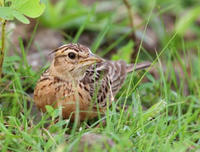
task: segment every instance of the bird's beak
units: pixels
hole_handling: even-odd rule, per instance
[[[91,53],[89,57],[88,58],[89,61],[94,61],[98,63],[103,61],[103,59],[96,55]]]
[[[92,54],[88,55],[90,56],[80,62],[81,63],[87,65],[91,65],[95,63],[99,63],[103,61],[103,59],[98,56],[91,53]]]

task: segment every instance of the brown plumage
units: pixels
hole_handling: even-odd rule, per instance
[[[90,49],[85,46],[78,44],[67,44],[51,52],[56,54],[50,66],[43,74],[38,82],[34,91],[34,100],[37,106],[43,111],[45,111],[45,105],[51,105],[55,107],[62,106],[62,113],[64,118],[69,118],[74,119],[75,113],[77,110],[79,113],[79,120],[91,119],[97,116],[99,110],[100,114],[105,112],[107,106],[109,106],[114,99],[114,97],[121,87],[126,77],[127,73],[138,70],[143,69],[150,66],[149,62],[142,63],[135,66],[134,64],[127,64],[123,61],[108,61],[101,58],[91,53]]]

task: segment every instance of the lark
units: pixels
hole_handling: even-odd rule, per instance
[[[76,115],[81,121],[87,119],[92,119],[98,116],[98,113],[103,114],[110,105],[115,101],[114,97],[122,86],[128,73],[138,70],[143,69],[150,66],[150,62],[146,62],[138,64],[128,64],[124,61],[109,61],[102,58],[98,56],[93,54],[89,48],[83,45],[79,44],[67,44],[58,48],[52,52],[54,54],[54,58],[49,68],[43,73],[36,86],[34,92],[34,101],[37,107],[44,112],[46,111],[46,105],[50,105],[56,108],[62,106],[62,114],[63,118],[68,119],[74,120]]]

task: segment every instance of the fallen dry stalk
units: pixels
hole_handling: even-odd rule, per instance
[[[130,23],[131,28],[134,29],[134,20],[133,13],[131,7],[131,6],[128,1],[129,0],[123,0],[124,3],[127,9],[129,17]],[[134,34],[136,33],[132,32],[134,36],[136,35]]]
[[[131,55],[131,59],[133,63],[138,52],[140,41],[138,40],[134,31],[135,31],[134,22],[134,20],[133,11],[132,11],[130,3],[129,4],[128,0],[123,0],[124,4],[125,5],[127,9],[130,22],[130,24],[132,31],[133,31],[130,35],[135,44],[134,43],[134,48],[133,48],[134,50]]]
[[[0,81],[1,81],[3,66],[4,57],[5,47],[5,34],[6,20],[2,20],[1,36],[1,43],[0,58]]]

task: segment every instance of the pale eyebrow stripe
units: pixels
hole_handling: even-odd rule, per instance
[[[67,55],[60,55],[58,56],[54,57],[56,58],[63,57],[67,57]]]
[[[77,45],[79,44],[66,44],[64,45],[63,45],[56,49],[51,52],[50,54],[54,53],[58,51],[61,51],[62,53],[66,50],[68,49],[72,49],[77,52],[81,51],[81,52],[85,50],[85,47],[80,45],[81,44]],[[87,50],[90,52],[88,53],[92,53],[90,49],[88,47]]]
[[[58,50],[62,49],[62,53],[67,50],[70,49],[76,51],[74,52],[79,52],[81,50],[76,49],[78,48],[67,46],[59,48],[58,49]]]

